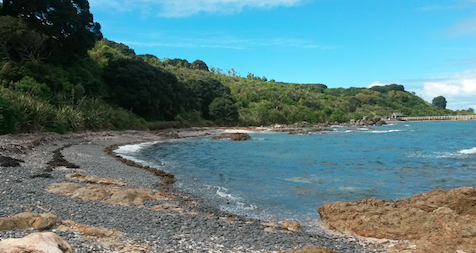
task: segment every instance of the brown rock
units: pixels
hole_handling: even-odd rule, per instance
[[[267,227],[263,230],[266,232],[274,233],[278,230],[276,228],[272,227]]]
[[[286,221],[282,223],[281,228],[285,230],[287,230],[293,232],[301,232],[302,230],[302,229],[301,225],[297,222],[290,221]]]
[[[52,214],[48,213],[41,214],[37,214],[25,212],[9,217],[0,218],[0,230],[26,229],[31,228],[35,229],[40,230],[48,229],[54,227],[60,220],[58,217]]]
[[[156,191],[141,189],[124,189],[116,187],[111,187],[88,185],[90,186],[85,187],[72,183],[55,183],[48,187],[47,191],[54,193],[60,194],[85,201],[91,201],[102,200],[106,203],[128,206],[135,204],[142,204],[147,201],[156,200],[162,201],[172,199],[173,197]]]
[[[54,183],[56,184],[51,184],[47,189],[47,191],[52,193],[61,194],[68,196],[71,196],[74,192],[82,187],[81,185],[73,183]]]
[[[56,234],[49,232],[44,233],[34,233],[27,236],[23,238],[17,239],[11,239],[13,238],[2,240],[0,243],[0,252],[5,253],[73,253],[72,247],[64,240]]]
[[[101,178],[97,176],[91,175],[86,176],[79,173],[75,173],[71,174],[67,174],[65,177],[69,180],[79,181],[81,182],[99,184],[108,185],[112,185],[127,186],[127,184],[119,180],[110,178]]]
[[[110,196],[111,194],[105,188],[93,186],[89,186],[87,187],[83,187],[76,190],[70,197],[78,199],[85,201],[93,201],[105,199],[105,198]]]
[[[127,190],[122,190],[118,191],[111,195],[110,199],[106,200],[105,202],[110,204],[114,204],[126,206],[130,206],[134,204],[141,204],[147,201],[153,200],[150,190],[132,189],[125,189]]]
[[[362,236],[400,240],[413,240],[416,248],[411,252],[454,252],[458,250],[466,252],[473,252],[476,247],[476,188],[468,187],[463,187],[445,191],[439,190],[418,194],[410,198],[394,202],[382,200],[368,199],[347,203],[338,202],[325,204],[319,208],[319,213],[325,226],[331,229],[343,232],[348,232]]]
[[[49,213],[46,213],[39,215],[39,217],[34,218],[34,221],[32,225],[31,226],[33,229],[42,230],[51,228],[55,226],[56,224],[60,222],[60,218],[55,215]]]

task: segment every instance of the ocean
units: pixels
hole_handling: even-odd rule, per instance
[[[373,197],[379,199],[393,200],[410,197],[418,193],[434,190],[476,185],[476,121],[445,121],[443,122],[404,122],[382,126],[355,128],[338,127],[329,132],[319,132],[308,135],[290,135],[286,133],[251,133],[252,141],[236,142],[225,140],[211,140],[210,136],[122,146],[116,152],[127,158],[171,173],[176,176],[175,188],[205,198],[222,210],[264,220],[281,221],[293,219],[305,224],[320,219],[317,211],[318,207],[328,202],[347,202]]]

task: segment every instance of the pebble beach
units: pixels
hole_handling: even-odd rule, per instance
[[[301,249],[308,245],[318,245],[340,252],[386,252],[380,242],[330,232],[320,227],[316,220],[316,226],[305,228],[300,232],[284,233],[279,231],[271,232],[265,231],[267,221],[254,220],[221,211],[205,199],[175,190],[171,187],[165,190],[174,199],[169,202],[184,211],[180,212],[168,210],[153,210],[153,206],[164,204],[163,201],[153,200],[140,205],[125,206],[108,204],[103,201],[85,201],[45,191],[52,184],[69,182],[65,175],[73,173],[115,179],[128,184],[122,188],[135,188],[159,191],[165,191],[162,178],[154,175],[149,171],[129,166],[104,150],[110,146],[163,140],[172,136],[183,138],[192,138],[196,136],[213,135],[241,130],[209,128],[205,129],[174,130],[155,132],[126,131],[122,132],[78,133],[65,135],[47,134],[29,134],[0,136],[0,156],[22,160],[19,167],[0,167],[0,217],[8,217],[22,212],[43,213],[51,213],[63,220],[69,220],[89,226],[113,229],[121,232],[121,236],[116,239],[129,245],[146,245],[128,251],[110,244],[101,243],[105,238],[92,237],[71,231],[51,230],[70,243],[75,252],[274,252]],[[0,240],[7,238],[17,238],[39,231],[35,230],[0,231]],[[55,151],[60,152],[66,161],[77,166],[71,169],[66,166],[52,166],[48,164],[53,158]],[[84,186],[90,185],[83,182],[74,182]]]

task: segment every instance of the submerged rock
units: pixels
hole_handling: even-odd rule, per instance
[[[46,232],[44,233],[33,233],[23,238],[16,239],[12,238],[3,240],[0,243],[0,252],[5,253],[18,253],[22,252],[35,253],[73,253],[73,250],[70,244],[69,244],[59,236],[57,234],[50,232]]]
[[[361,236],[399,240],[413,240],[413,245],[407,245],[402,247],[417,247],[413,252],[454,252],[458,250],[466,252],[473,252],[476,247],[476,188],[470,187],[462,187],[449,190],[434,190],[430,192],[418,194],[410,198],[401,200],[395,202],[371,198],[353,202],[342,203],[344,202],[328,203],[320,207],[318,211],[325,226],[329,229],[356,234]]]

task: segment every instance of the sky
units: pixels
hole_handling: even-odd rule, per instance
[[[101,24],[104,38],[126,44],[138,54],[153,54],[160,58],[180,58],[192,62],[198,59],[204,61],[209,68],[232,69],[244,77],[249,73],[281,82],[302,83],[323,83],[330,88],[367,87],[394,83],[404,85],[407,91],[412,91],[431,103],[434,97],[442,95],[447,99],[447,109],[459,110],[476,109],[476,0],[248,0],[89,0],[91,12],[95,21]]]

